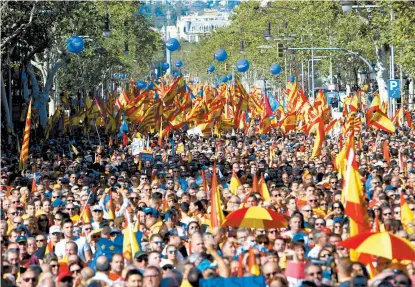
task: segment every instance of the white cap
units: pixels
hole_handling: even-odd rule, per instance
[[[168,259],[162,259],[160,263],[160,267],[163,268],[164,266],[168,266],[169,265],[174,266],[174,264],[172,260]]]
[[[49,230],[49,234],[58,233],[62,233],[62,232],[59,226],[55,225],[54,225],[52,226],[51,226]]]

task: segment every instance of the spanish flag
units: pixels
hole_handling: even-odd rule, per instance
[[[112,195],[112,191],[110,191],[109,194],[110,199],[109,200],[108,215],[108,219],[110,220],[114,220],[115,218],[115,206],[113,202]]]
[[[401,218],[401,222],[404,228],[409,234],[413,234],[414,232],[413,228],[408,225],[413,222],[414,217],[412,212],[409,207],[409,206],[402,193],[401,192],[400,198],[400,202]]]
[[[260,269],[256,261],[256,257],[254,251],[252,247],[249,248],[248,259],[248,265],[249,273],[250,273],[255,276],[259,276],[260,274]]]
[[[218,186],[218,182],[216,172],[216,162],[214,162],[212,179],[211,196],[211,211],[210,216],[211,228],[217,227],[221,226],[225,218],[221,205],[220,192]]]
[[[29,150],[30,133],[31,127],[31,121],[32,99],[30,99],[27,114],[24,132],[23,135],[23,139],[20,157],[19,164],[19,169],[21,170],[25,168],[26,169]]]
[[[136,252],[140,251],[140,250],[135,233],[134,234],[132,224],[130,221],[130,217],[127,210],[125,212],[125,217],[127,220],[127,225],[125,229],[124,227],[123,234],[123,257],[131,262],[133,262],[133,257]]]
[[[395,126],[389,118],[382,112],[378,110],[374,112],[371,119],[370,124],[372,126],[390,133],[394,133],[396,129]]]
[[[80,219],[84,224],[86,223],[90,223],[92,218],[92,215],[88,204],[86,204],[83,211],[82,210]]]
[[[270,200],[270,194],[267,186],[265,181],[263,173],[261,173],[261,177],[258,183],[259,189],[259,191],[263,199],[266,201]]]
[[[237,189],[241,184],[239,179],[234,170],[232,176],[232,177],[230,181],[229,189],[235,196],[237,193]]]
[[[360,176],[359,169],[354,150],[354,146],[351,144],[348,154],[347,169],[346,167],[345,181],[343,189],[345,213],[350,219],[350,236],[354,236],[366,231],[370,229],[368,222],[366,221],[367,215],[367,208],[365,205],[362,183]],[[351,260],[357,261],[360,255],[361,254],[351,251],[350,254]]]

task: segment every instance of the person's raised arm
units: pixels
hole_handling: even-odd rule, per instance
[[[218,265],[219,275],[220,276],[224,278],[226,278],[230,276],[230,271],[229,267],[215,249],[213,245],[208,243],[207,245],[206,243],[207,253],[209,254],[215,259]]]

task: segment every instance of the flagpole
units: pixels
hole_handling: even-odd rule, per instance
[[[99,143],[101,147],[102,146],[100,137],[98,129],[96,123],[96,121],[94,121],[94,125],[96,129],[97,134],[99,139]]]

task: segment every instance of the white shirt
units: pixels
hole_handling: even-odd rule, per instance
[[[320,252],[322,248],[318,245],[315,246],[311,249],[307,255],[308,258],[317,259],[318,259],[319,252]]]
[[[85,253],[87,251],[91,251],[91,248],[85,237],[74,236],[74,237],[73,241],[77,244],[78,248],[78,255],[80,259],[84,262],[86,262]],[[63,258],[65,255],[65,248],[66,242],[70,241],[67,239],[63,239],[56,244],[55,249],[55,253],[58,257],[59,258]]]

